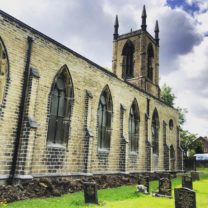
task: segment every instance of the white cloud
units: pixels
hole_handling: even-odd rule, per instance
[[[162,83],[165,82],[172,87],[177,97],[176,104],[188,109],[187,122],[185,127],[192,131],[202,135],[208,134],[207,129],[207,119],[208,111],[207,106],[208,88],[207,84],[208,76],[208,42],[207,38],[202,38],[204,34],[208,33],[207,23],[208,21],[208,1],[200,0],[186,0],[189,5],[199,2],[200,10],[194,12],[192,16],[180,8],[172,9],[166,4],[166,0],[127,0],[101,0],[97,1],[87,0],[58,0],[29,0],[20,0],[16,1],[12,0],[0,0],[1,9],[53,38],[94,61],[99,64],[105,67],[111,67],[112,41],[113,27],[115,15],[118,14],[120,23],[119,32],[120,34],[128,32],[132,28],[135,30],[140,29],[142,6],[146,4],[148,31],[154,35],[154,28],[155,20],[158,19],[160,28],[160,68]]]
[[[193,132],[197,133],[200,135],[207,135],[208,133],[207,127],[208,113],[208,98],[207,100],[208,92],[208,57],[208,37],[205,37],[201,43],[193,48],[193,50],[186,54],[178,57],[177,60],[178,64],[178,68],[176,69],[166,76],[162,76],[162,83],[167,83],[173,88],[175,93],[177,97],[176,101],[176,105],[183,107],[188,109],[189,113],[187,115],[187,121],[184,128],[187,128]]]

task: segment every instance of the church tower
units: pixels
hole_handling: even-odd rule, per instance
[[[156,21],[155,28],[155,34],[154,38],[146,29],[147,28],[146,21],[147,17],[145,5],[143,8],[141,19],[141,29],[135,31],[131,31],[128,33],[120,35],[118,33],[119,25],[118,16],[116,16],[114,27],[114,31],[113,38],[114,36],[113,47],[113,51],[112,68],[117,77],[136,86],[137,87],[154,96],[159,98],[160,94],[159,81],[159,28],[158,21]]]

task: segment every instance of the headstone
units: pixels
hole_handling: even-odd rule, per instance
[[[84,193],[85,203],[89,203],[98,204],[97,189],[97,184],[94,182],[85,182],[83,183],[84,189]]]
[[[160,179],[159,180],[159,191],[158,193],[159,195],[170,196],[172,195],[171,188],[171,180],[170,180],[167,178],[162,178]]]
[[[172,172],[170,172],[171,179],[172,178],[176,178],[177,177],[177,173],[174,171]]]
[[[184,161],[183,162],[184,166],[184,170],[189,171],[196,171],[196,157],[195,156],[193,157],[184,157]]]
[[[192,181],[200,180],[199,174],[200,173],[196,171],[192,171],[191,174]]]
[[[147,189],[148,194],[149,192],[149,177],[147,176],[140,176],[138,181],[138,185],[144,185]]]
[[[193,189],[193,187],[192,178],[190,176],[186,175],[185,175],[183,176],[182,177],[182,187],[186,188]]]
[[[168,178],[170,181],[171,177],[170,173],[161,173],[159,174],[160,178]]]
[[[174,193],[175,191],[175,208],[196,208],[196,196],[195,191],[191,190],[187,188],[175,188]]]

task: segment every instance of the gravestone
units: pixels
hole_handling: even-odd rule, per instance
[[[171,171],[173,172],[170,172],[170,177],[174,179],[175,178],[177,177],[177,173],[175,171]]]
[[[171,177],[170,173],[161,173],[159,174],[160,178],[168,178],[170,181]]]
[[[192,181],[200,180],[199,176],[199,172],[195,171],[192,171],[191,174]]]
[[[196,196],[195,191],[191,190],[187,188],[176,188],[174,189],[175,195],[175,208],[196,208]]]
[[[183,160],[184,164],[183,162],[184,166],[184,170],[187,171],[196,171],[196,157],[195,156],[193,157],[184,157],[184,162]]]
[[[186,175],[185,175],[183,176],[182,177],[182,187],[186,188],[193,189],[193,187],[192,178],[190,176]]]
[[[166,196],[170,196],[172,195],[171,192],[172,194],[171,189],[171,180],[170,180],[167,178],[163,178],[159,179],[159,192],[157,193],[159,197],[161,195]]]
[[[85,182],[83,183],[84,189],[84,193],[85,203],[89,203],[98,204],[97,189],[97,184],[94,182]]]
[[[144,185],[147,189],[148,194],[149,192],[149,177],[147,176],[140,176],[138,181],[138,185]]]

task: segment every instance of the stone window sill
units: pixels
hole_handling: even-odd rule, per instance
[[[133,156],[137,156],[138,153],[133,151],[129,153],[129,154]]]
[[[62,144],[48,143],[47,146],[47,148],[58,149],[66,150],[66,146],[63,144]]]
[[[105,156],[109,155],[109,151],[110,153],[109,149],[98,149],[98,154],[101,155],[107,155]]]

